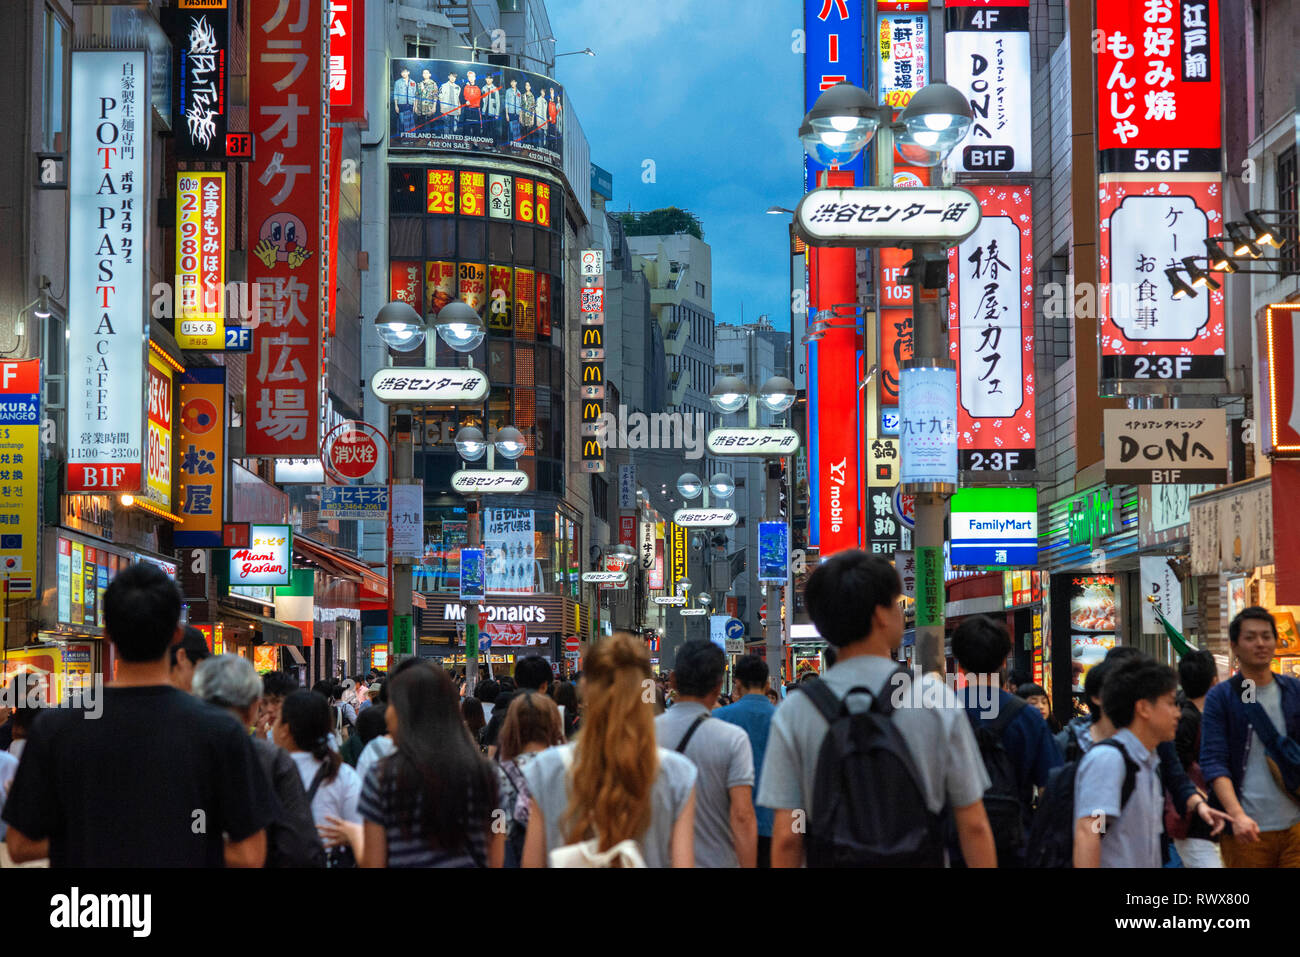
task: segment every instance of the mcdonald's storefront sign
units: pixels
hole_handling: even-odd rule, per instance
[[[587,362],[582,364],[582,381],[584,384],[589,383],[603,383],[603,362]]]
[[[590,473],[603,473],[605,469],[605,458],[604,437],[598,429],[603,417],[605,395],[603,329],[597,327],[582,329],[581,377],[582,423],[582,455],[583,471]]]

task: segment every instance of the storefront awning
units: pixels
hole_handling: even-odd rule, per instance
[[[386,577],[382,576],[371,570],[366,569],[366,573],[361,582],[360,593],[361,611],[386,611],[388,607],[388,591]],[[423,595],[418,592],[412,592],[412,602],[414,607],[427,610],[428,606],[427,601]]]
[[[301,651],[295,645],[287,645],[286,648],[294,662],[299,665],[305,665],[306,661]]]
[[[223,614],[248,620],[258,625],[261,633],[261,643],[303,647],[303,636],[300,629],[280,621],[227,605],[222,605]]]
[[[326,572],[334,577],[350,581],[363,582],[366,575],[373,574],[367,566],[354,557],[340,550],[313,541],[301,535],[296,535],[293,540],[293,544],[296,557],[304,558],[320,567]]]

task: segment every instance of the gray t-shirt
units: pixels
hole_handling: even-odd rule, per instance
[[[694,787],[697,774],[695,765],[688,759],[665,749],[658,748],[659,770],[652,788],[652,810],[650,827],[638,842],[647,867],[671,867],[671,838],[673,826],[682,813]],[[562,826],[569,799],[568,767],[575,745],[567,744],[542,751],[523,770],[525,780],[535,803],[544,816],[546,828],[546,851],[549,859],[549,853],[570,843],[563,832]],[[570,759],[566,761],[564,752],[568,752]]]
[[[1134,789],[1127,804],[1121,808],[1123,783],[1126,775],[1125,757],[1115,747],[1093,744],[1081,760],[1076,774],[1074,799],[1076,820],[1087,817],[1105,827],[1101,843],[1100,867],[1159,868],[1162,862],[1161,839],[1164,804],[1162,784],[1157,772],[1159,758],[1155,750],[1148,750],[1130,730],[1124,728],[1115,733],[1111,740],[1119,743],[1138,766]]]
[[[1267,761],[1267,749],[1252,727],[1249,737],[1246,767],[1241,787],[1240,800],[1243,809],[1256,823],[1261,831],[1285,831],[1300,821],[1300,807],[1280,790],[1269,769]],[[1285,733],[1285,718],[1282,710],[1280,684],[1273,679],[1266,685],[1256,686],[1256,697],[1278,733]]]
[[[960,809],[980,800],[990,783],[965,712],[952,692],[931,674],[912,684],[912,691],[901,696],[889,679],[899,663],[879,656],[857,656],[837,663],[820,678],[839,696],[860,685],[875,694],[888,693],[896,709],[892,719],[907,745],[919,775],[926,805],[932,813],[939,813],[947,803]],[[795,691],[777,709],[772,724],[756,804],[775,809],[802,809],[810,819],[817,760],[829,725],[806,694]],[[871,708],[871,697],[859,694],[850,697],[850,708],[854,713]]]
[[[730,787],[753,786],[754,772],[752,751],[747,734],[740,727],[708,717],[692,736],[684,753],[698,768],[694,833],[695,863],[697,867],[713,868],[738,867],[730,820]],[[681,702],[654,719],[660,747],[676,750],[691,726],[699,716],[708,713],[708,708],[695,702]]]

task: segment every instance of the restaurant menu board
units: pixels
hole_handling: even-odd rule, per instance
[[[1103,660],[1107,652],[1116,645],[1118,622],[1115,579],[1113,575],[1095,575],[1091,576],[1075,576],[1070,579],[1069,608],[1072,683],[1073,691],[1083,691],[1085,677],[1089,669]]]

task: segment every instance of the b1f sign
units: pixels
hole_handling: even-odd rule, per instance
[[[144,442],[146,405],[144,397],[148,277],[146,251],[150,204],[146,188],[149,165],[150,83],[146,53],[127,51],[73,51],[71,61],[72,100],[70,134],[68,302],[68,394],[67,491],[71,493],[137,493],[143,491]]]
[[[946,31],[945,44],[947,71],[946,81],[967,97],[974,118],[969,134],[954,154],[958,170],[970,173],[1032,172],[1030,91],[1031,73],[1028,15],[1030,0],[993,0],[992,5],[978,0],[945,0]]]

